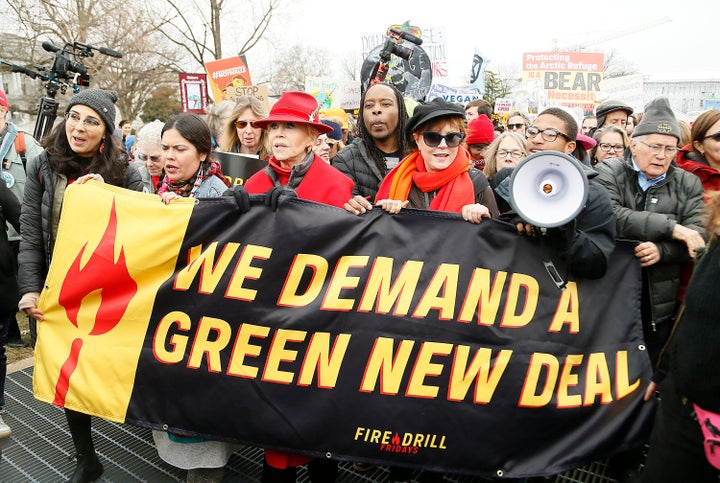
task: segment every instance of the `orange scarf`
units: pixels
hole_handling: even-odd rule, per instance
[[[413,184],[424,192],[439,191],[430,204],[429,209],[438,211],[461,212],[462,207],[475,202],[475,195],[472,181],[468,173],[470,166],[470,159],[467,150],[460,148],[453,162],[445,170],[434,172],[427,172],[424,161],[418,150],[413,152],[401,161],[385,178],[381,184],[375,201],[386,199],[407,200]]]

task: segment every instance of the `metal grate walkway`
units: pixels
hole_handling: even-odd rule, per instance
[[[0,441],[0,483],[45,482],[51,483],[67,481],[76,464],[68,458],[74,451],[70,435],[67,429],[63,412],[60,408],[34,400],[32,393],[32,367],[7,374],[6,387],[6,413],[2,416],[13,432],[12,437]],[[112,423],[98,418],[93,418],[93,436],[97,452],[106,470],[99,481],[108,482],[185,482],[186,471],[174,467],[161,460],[157,455],[149,429]],[[252,447],[245,447],[233,455],[226,467],[224,482],[259,483],[263,457],[262,450]],[[538,480],[559,483],[609,483],[613,481],[604,476],[605,464],[597,462],[551,479]],[[340,466],[339,483],[390,482],[387,470],[379,467],[362,474],[353,470],[350,463],[342,462]],[[482,478],[445,476],[447,483],[477,483],[495,481]],[[309,481],[305,469],[299,469],[298,482],[304,483]]]

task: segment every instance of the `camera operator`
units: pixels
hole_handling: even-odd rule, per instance
[[[5,92],[0,89],[0,157],[2,161],[0,172],[3,181],[17,199],[22,202],[26,178],[25,168],[27,161],[38,155],[42,152],[42,148],[34,138],[23,131],[19,131],[13,123],[5,120],[9,110],[9,103]],[[8,330],[8,347],[22,347],[26,344],[22,341],[19,328],[16,319],[12,316]],[[7,230],[8,240],[13,249],[14,255],[15,270],[17,273],[17,254],[21,235],[8,223]],[[34,327],[31,327],[31,342],[34,346],[35,334]]]

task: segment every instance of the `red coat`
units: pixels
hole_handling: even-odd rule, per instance
[[[677,155],[676,164],[681,168],[696,175],[700,180],[706,194],[710,191],[716,191],[720,190],[720,172],[711,166],[698,154],[693,151],[689,144],[681,148]]]
[[[310,167],[297,188],[296,192],[299,198],[335,206],[341,208],[352,197],[353,181],[339,171],[328,164],[316,155]],[[269,466],[281,469],[298,466],[308,463],[314,458],[302,455],[270,450],[265,450],[265,458]],[[264,169],[251,176],[245,183],[245,188],[249,194],[263,194],[274,187],[273,181]],[[288,183],[289,173],[276,171],[280,182],[284,185]],[[275,159],[271,157],[271,169],[274,163],[278,164]]]
[[[347,201],[352,197],[353,181],[338,170],[328,164],[321,158],[316,155],[310,167],[297,188],[296,192],[299,198],[326,204],[342,208]],[[265,193],[274,187],[273,181],[264,169],[251,176],[245,183],[245,188],[249,194],[260,194]],[[288,175],[277,171],[280,182],[285,186],[288,181]],[[277,163],[273,157],[270,161]]]
[[[707,203],[707,197],[709,192],[720,190],[720,172],[711,166],[697,153],[693,151],[692,146],[689,144],[682,147],[678,152],[676,159],[676,164],[681,168],[697,176],[702,183],[705,194],[705,200]],[[683,301],[687,285],[692,274],[694,265],[691,260],[683,265],[681,275],[681,285],[678,294],[678,299]]]

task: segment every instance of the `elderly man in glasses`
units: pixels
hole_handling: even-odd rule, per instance
[[[589,180],[587,201],[585,206],[575,219],[566,225],[556,228],[547,229],[546,239],[559,251],[559,259],[568,259],[568,272],[577,277],[591,279],[600,278],[605,274],[609,257],[614,249],[615,241],[615,218],[607,191],[591,179],[598,174],[591,169],[583,166],[583,170]],[[563,109],[553,107],[545,110],[538,115],[531,126],[526,129],[527,147],[529,154],[544,151],[558,151],[569,155],[575,150],[578,125],[573,116]],[[538,232],[532,225],[524,220],[514,220],[520,233],[530,235]]]
[[[679,126],[666,98],[656,98],[648,104],[643,119],[634,130],[630,145],[630,154],[623,158],[609,159],[596,167],[599,173],[598,180],[609,191],[617,218],[618,237],[640,241],[635,250],[635,254],[644,270],[647,283],[643,287],[642,311],[646,344],[652,361],[656,362],[660,351],[670,332],[672,320],[677,308],[678,292],[681,285],[680,274],[682,265],[695,257],[695,249],[704,247],[702,184],[696,176],[676,167],[672,163],[678,150],[677,146],[680,136]]]
[[[599,173],[598,180],[609,191],[617,218],[618,237],[639,241],[634,250],[643,272],[641,311],[645,343],[654,369],[660,365],[660,354],[671,334],[674,319],[687,281],[683,276],[683,267],[696,257],[695,250],[704,246],[703,187],[698,177],[675,166],[672,162],[677,153],[680,130],[667,98],[656,98],[646,106],[643,120],[634,128],[629,151],[624,158],[607,159],[596,167]],[[632,471],[642,460],[641,454],[620,454],[607,465],[614,476]],[[646,393],[646,400],[655,391],[656,385],[652,382]]]

